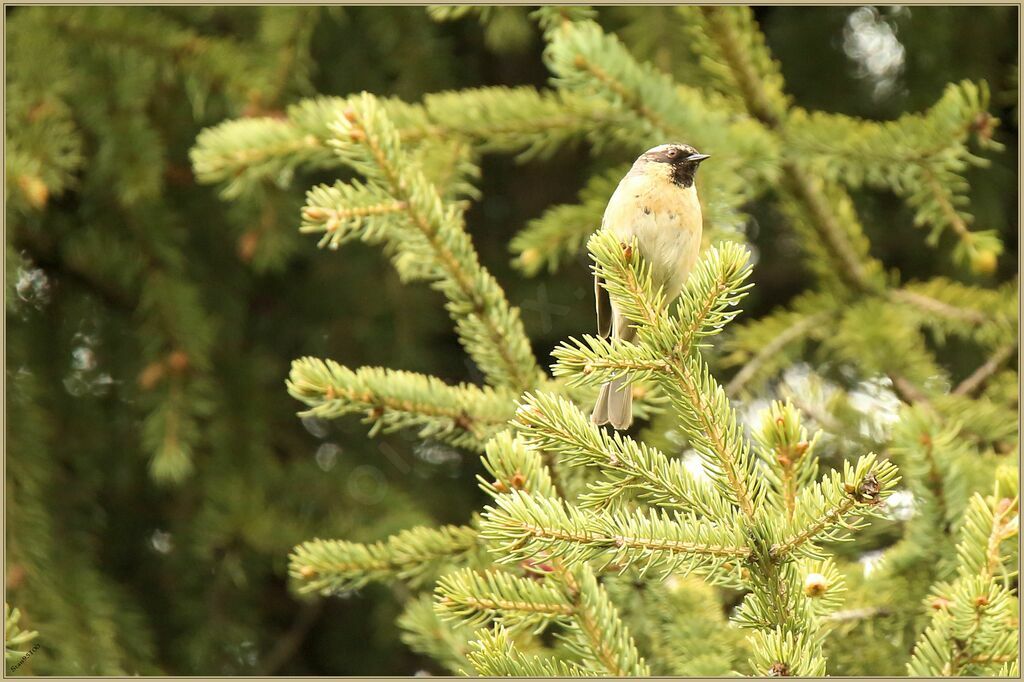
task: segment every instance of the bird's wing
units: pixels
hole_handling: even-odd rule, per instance
[[[604,287],[604,279],[595,274],[595,291],[598,333],[602,337],[609,337],[611,330],[613,313],[610,298],[608,293]]]

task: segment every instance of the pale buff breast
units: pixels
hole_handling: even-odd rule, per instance
[[[641,254],[651,264],[655,285],[664,287],[666,296],[671,300],[680,292],[696,261],[700,247],[702,230],[702,216],[695,186],[683,188],[664,180],[631,173],[620,182],[606,209],[602,223],[603,227],[610,230],[624,242],[636,235]]]

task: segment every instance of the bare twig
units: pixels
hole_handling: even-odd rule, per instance
[[[909,404],[922,407],[928,411],[934,413],[935,411],[925,392],[904,376],[894,373],[889,373],[889,377],[892,382],[896,393],[900,399]]]
[[[788,344],[804,335],[829,316],[826,311],[815,315],[811,315],[792,325],[767,344],[752,358],[742,367],[725,388],[727,395],[733,397],[754,377],[761,366],[784,348]]]
[[[1003,363],[1011,357],[1016,350],[1016,344],[1007,344],[996,351],[985,363],[980,366],[969,376],[957,385],[951,394],[961,396],[970,396],[975,394],[983,385],[1000,367]]]

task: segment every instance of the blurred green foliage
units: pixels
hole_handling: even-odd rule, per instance
[[[475,455],[398,434],[368,440],[357,421],[300,421],[282,383],[293,358],[309,355],[435,374],[449,381],[479,381],[479,371],[465,361],[438,296],[424,287],[403,287],[380,251],[355,243],[338,254],[319,250],[297,232],[302,187],[333,178],[325,172],[291,188],[265,187],[259,202],[227,203],[192,178],[187,155],[200,130],[230,117],[274,114],[303,96],[369,91],[416,101],[425,93],[480,85],[545,84],[541,36],[522,8],[490,8],[491,16],[438,22],[423,8],[26,7],[7,10],[7,217],[7,600],[22,611],[21,627],[38,631],[39,651],[18,670],[23,674],[406,674],[439,668],[398,641],[396,588],[369,587],[346,599],[304,604],[286,590],[286,555],[295,543],[315,536],[372,540],[417,523],[462,522],[484,500],[473,479],[481,468]],[[976,226],[998,230],[1006,248],[993,274],[966,276],[984,284],[1004,282],[1017,275],[1017,9],[1012,7],[757,8],[756,15],[798,106],[883,120],[923,109],[939,99],[947,82],[987,79],[1005,151],[968,175]],[[479,200],[468,213],[468,227],[483,262],[518,306],[541,362],[559,341],[593,327],[589,275],[583,255],[554,273],[526,279],[512,267],[508,243],[524,224],[555,204],[570,203],[600,165],[582,149],[564,149],[549,160],[520,165],[506,155],[484,157]],[[945,255],[953,240],[927,248],[902,200],[866,189],[855,196],[874,254],[909,280],[939,274],[966,277]],[[744,316],[757,317],[794,297],[807,277],[779,211],[754,203],[746,233],[757,252],[757,286],[746,302]],[[597,18],[636,54],[686,82],[692,77],[672,8],[601,7]],[[942,361],[966,374],[951,343]]]

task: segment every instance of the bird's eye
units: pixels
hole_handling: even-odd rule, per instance
[[[667,151],[667,156],[670,158],[674,158],[679,155],[678,154],[678,150],[674,149],[672,149]]]

